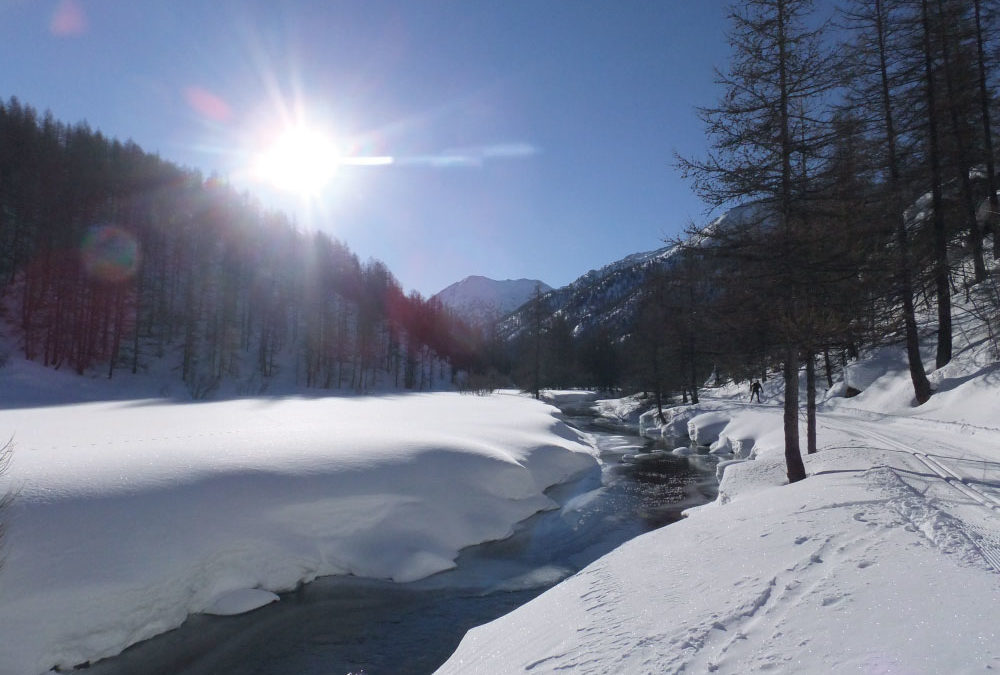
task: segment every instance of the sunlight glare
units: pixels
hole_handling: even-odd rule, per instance
[[[254,172],[257,178],[282,190],[305,196],[317,196],[330,181],[341,162],[341,153],[331,136],[318,129],[302,125],[287,128],[277,136],[267,148],[257,156],[254,165]]]

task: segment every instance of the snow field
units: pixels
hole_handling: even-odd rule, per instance
[[[185,405],[153,400],[0,410],[0,435],[15,437],[14,461],[0,488],[16,489],[0,578],[0,673],[43,673],[54,666],[69,667],[118,653],[128,645],[180,625],[190,613],[232,614],[275,600],[272,591],[289,590],[320,575],[345,574],[409,581],[449,568],[462,547],[509,535],[517,522],[554,504],[542,491],[597,466],[588,440],[553,417],[554,408],[517,395],[477,397],[454,394],[415,394],[398,396],[309,399],[251,399]]]

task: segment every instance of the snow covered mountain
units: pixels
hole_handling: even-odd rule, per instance
[[[500,281],[481,276],[470,276],[449,286],[433,296],[471,322],[482,325],[496,320],[512,312],[530,299],[539,287],[544,294],[552,290],[550,286],[539,280],[523,279]]]
[[[672,245],[651,251],[633,254],[595,270],[591,270],[568,285],[551,291],[543,296],[550,312],[565,317],[575,334],[585,333],[597,328],[606,328],[612,335],[621,336],[628,332],[637,311],[642,287],[651,276],[668,268],[680,250],[680,246]],[[714,229],[738,226],[764,218],[760,204],[752,203],[731,209],[706,226],[705,232]],[[505,319],[500,326],[500,334],[508,338],[516,336],[527,322],[525,310],[521,309]],[[702,244],[710,240],[702,237]]]
[[[633,254],[596,270],[591,270],[568,285],[546,293],[543,298],[552,313],[564,316],[572,327],[575,334],[586,332],[598,327],[606,327],[616,334],[624,333],[635,314],[643,284],[654,273],[665,268],[676,252],[677,247],[670,246],[653,251]],[[523,325],[527,325],[526,309],[522,309],[508,316],[500,325],[500,334],[508,338],[519,334]]]

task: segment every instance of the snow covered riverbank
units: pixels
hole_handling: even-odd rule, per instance
[[[525,606],[492,623],[471,631],[440,673],[573,672],[577,673],[780,672],[944,673],[977,672],[1000,668],[1000,577],[979,551],[962,524],[925,497],[900,475],[929,484],[940,479],[906,472],[890,452],[831,449],[809,458],[809,480],[781,488],[784,468],[779,460],[764,460],[736,466],[723,483],[730,501],[694,509],[687,519],[629,542]],[[870,468],[873,459],[884,466]]]
[[[950,365],[931,374],[937,393],[927,405],[912,408],[906,369],[898,351],[886,348],[848,370],[847,377],[864,393],[852,399],[841,398],[842,384],[831,390],[819,414],[819,453],[806,457],[807,481],[786,485],[781,424],[780,382],[768,382],[763,405],[748,404],[746,387],[711,391],[700,405],[674,409],[663,426],[644,416],[645,433],[673,437],[686,431],[717,453],[743,456],[725,465],[717,502],[689,510],[686,520],[636,538],[505,617],[471,631],[439,673],[573,672],[578,673],[974,673],[1000,670],[1000,371],[987,342],[973,332]]]
[[[518,395],[476,397],[445,393],[378,397],[254,399],[192,404],[166,403],[154,400],[22,408],[0,412],[0,435],[15,437],[14,462],[1,487],[16,487],[18,497],[7,515],[6,564],[0,572],[0,673],[43,673],[54,666],[69,667],[117,653],[126,646],[179,625],[189,613],[241,611],[275,598],[268,591],[286,590],[324,574],[349,574],[406,581],[449,568],[461,547],[509,535],[517,522],[553,504],[542,491],[597,466],[587,438],[554,418],[555,409]]]

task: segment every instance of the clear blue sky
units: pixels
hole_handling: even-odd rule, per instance
[[[722,0],[519,0],[243,2],[178,0],[0,0],[0,98],[13,96],[70,124],[83,120],[110,136],[127,139],[178,164],[225,176],[269,205],[291,212],[303,227],[318,227],[345,241],[360,257],[384,260],[405,287],[429,295],[472,273],[497,278],[539,278],[556,287],[630,253],[658,248],[691,220],[704,221],[704,207],[673,167],[672,152],[700,156],[706,151],[703,130],[693,108],[717,101],[712,68],[726,65],[726,3]],[[308,199],[284,192],[250,175],[249,168],[274,133],[298,113],[332,136],[344,157],[392,157],[392,164],[340,166],[324,188]]]

